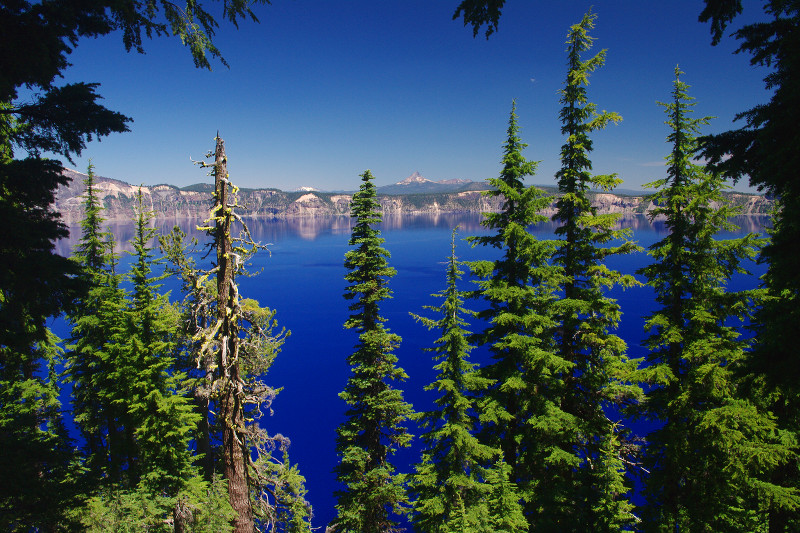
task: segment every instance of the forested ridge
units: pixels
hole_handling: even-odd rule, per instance
[[[516,102],[512,102],[498,176],[461,206],[448,193],[379,197],[371,170],[362,172],[360,189],[351,195],[238,189],[220,133],[199,165],[213,182],[208,191],[187,191],[187,212],[208,237],[202,245],[177,228],[161,235],[152,229],[158,194],[181,196],[170,186],[140,187],[104,206],[91,164],[69,209],[80,213],[80,240],[69,258],[55,253],[55,242],[69,234],[55,197],[70,181],[60,160],[82,154],[89,140],[128,130],[131,118],[102,107],[95,83],[56,84],[79,38],[120,31],[126,48],[140,51],[151,36],[177,35],[201,69],[222,58],[213,41],[217,21],[199,4],[104,2],[75,6],[56,1],[3,3],[0,14],[0,211],[0,405],[0,528],[9,531],[180,531],[387,532],[602,531],[676,531],[787,532],[800,530],[800,461],[797,348],[791,337],[800,327],[796,129],[800,3],[764,0],[769,21],[745,26],[733,34],[754,64],[767,65],[771,100],[741,114],[742,129],[707,136],[710,117],[695,117],[688,74],[675,67],[672,93],[664,96],[666,166],[636,209],[669,229],[664,237],[644,251],[618,223],[622,212],[601,208],[598,199],[622,183],[617,175],[592,173],[593,139],[624,118],[592,101],[589,80],[602,71],[607,51],[593,49],[596,14],[590,10],[566,32],[566,70],[558,97],[561,146],[556,191],[532,186],[537,170],[518,123]],[[342,284],[348,317],[343,326],[354,338],[352,354],[338,354],[351,369],[340,395],[344,415],[336,433],[336,516],[330,524],[316,524],[301,465],[291,462],[291,438],[265,422],[281,390],[269,382],[269,369],[290,337],[274,309],[239,292],[252,258],[268,248],[254,239],[246,223],[255,197],[269,214],[346,214],[353,219]],[[403,341],[382,312],[396,273],[379,224],[394,209],[426,210],[432,204],[484,210],[484,235],[465,237],[470,246],[494,250],[495,260],[460,262],[455,228],[443,286],[423,309],[406,310],[439,338],[428,348],[436,377],[425,389],[435,398],[432,409],[418,413],[404,398],[406,375],[396,354]],[[647,355],[634,360],[616,330],[626,318],[609,292],[615,287],[633,290],[645,283],[653,291],[657,307],[645,320]],[[746,206],[726,189],[728,180],[747,179],[772,199],[770,235],[722,238]],[[488,37],[499,30],[504,0],[463,0],[453,16]],[[717,43],[743,7],[739,1],[706,0],[699,19],[710,24],[712,42]],[[124,263],[105,224],[113,210],[127,211],[135,228]],[[734,291],[729,282],[755,260],[768,266],[758,289]],[[644,252],[651,260],[634,276],[609,268],[610,258]],[[254,16],[250,2],[226,0],[224,18],[233,24]],[[70,333],[59,340],[47,325],[54,316],[65,319]],[[395,459],[412,445],[421,452],[409,470]],[[23,51],[14,39],[22,33],[36,35],[39,46]],[[538,224],[555,224],[553,237],[542,241],[532,231]],[[470,357],[476,348],[490,355],[482,365]],[[20,101],[25,87],[41,90],[32,100]],[[635,432],[630,421],[646,421],[647,433]]]

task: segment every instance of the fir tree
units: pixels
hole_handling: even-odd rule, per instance
[[[737,51],[751,55],[750,64],[766,68],[765,86],[770,96],[769,100],[737,115],[736,119],[745,122],[740,128],[704,138],[703,154],[713,167],[733,179],[749,178],[749,183],[777,199],[769,243],[763,248],[760,260],[769,265],[763,284],[768,295],[755,316],[755,344],[752,356],[747,358],[747,372],[752,378],[752,397],[777,417],[779,426],[792,442],[800,442],[800,367],[794,333],[800,329],[800,256],[796,250],[800,237],[800,181],[797,176],[800,163],[798,124],[800,117],[799,85],[800,81],[800,6],[796,1],[764,0],[761,4],[766,15],[763,20],[742,26],[731,35],[741,42]],[[714,45],[719,42],[728,26],[742,11],[742,2],[707,0],[700,21],[710,21]],[[791,496],[772,498],[768,523],[770,532],[794,531],[800,529],[800,508]],[[770,472],[773,485],[788,487],[800,487],[800,454],[795,444],[793,454]]]
[[[755,235],[721,241],[714,239],[718,233],[735,229],[729,219],[738,212],[722,198],[723,178],[691,162],[697,152],[699,128],[708,123],[709,118],[691,118],[692,98],[687,95],[688,86],[680,80],[681,71],[676,68],[672,103],[661,103],[668,117],[670,154],[667,158],[667,177],[648,185],[658,190],[649,198],[657,207],[649,213],[650,218],[663,217],[670,234],[649,248],[654,263],[640,271],[654,289],[659,309],[647,319],[646,328],[652,332],[647,342],[650,352],[645,376],[652,387],[642,405],[645,416],[664,425],[647,437],[646,464],[650,472],[645,485],[648,502],[645,526],[650,531],[754,531],[767,519],[755,495],[761,493],[763,501],[779,499],[788,492],[758,477],[790,456],[790,450],[777,442],[774,418],[742,397],[735,371],[741,366],[751,341],[742,338],[733,323],[744,324],[755,305],[753,291],[731,292],[725,288],[733,274],[744,273],[743,261],[755,258],[760,241]]]
[[[481,444],[474,434],[478,421],[477,400],[492,382],[482,377],[467,357],[472,348],[468,343],[464,317],[473,314],[463,308],[463,295],[456,286],[462,275],[455,252],[456,229],[452,231],[452,249],[448,264],[446,289],[435,295],[443,300],[442,305],[425,307],[440,316],[438,320],[412,315],[427,327],[441,332],[441,336],[430,350],[435,354],[437,379],[425,389],[438,392],[435,409],[420,416],[420,426],[424,429],[422,459],[411,479],[410,490],[415,499],[413,505],[413,523],[419,531],[443,533],[462,532],[526,531],[527,527],[519,501],[519,495],[514,484],[509,482],[509,468],[500,457],[500,449]]]
[[[553,508],[544,507],[540,518],[548,529],[576,531],[617,531],[631,525],[635,518],[626,495],[625,470],[620,424],[609,419],[608,410],[638,396],[642,390],[629,382],[637,363],[626,358],[624,340],[610,332],[620,321],[620,306],[604,292],[615,285],[627,287],[637,284],[634,278],[609,269],[605,264],[606,257],[638,250],[627,238],[630,232],[613,229],[619,215],[598,215],[589,198],[590,187],[609,191],[621,181],[614,175],[593,175],[589,155],[593,148],[590,133],[622,119],[616,113],[598,112],[595,104],[588,102],[586,89],[590,75],[605,62],[605,50],[585,60],[581,56],[591,48],[593,39],[589,35],[596,17],[589,11],[580,23],[571,27],[567,38],[568,70],[565,85],[561,92],[561,132],[567,139],[561,150],[561,168],[556,175],[560,194],[553,220],[560,224],[555,233],[562,240],[554,256],[554,264],[561,268],[564,278],[556,312],[560,325],[556,333],[557,353],[564,362],[562,411],[565,415],[561,434],[570,443],[557,476],[560,486],[549,492]]]
[[[0,350],[1,369],[0,380],[0,442],[3,452],[0,462],[3,482],[0,488],[0,529],[7,531],[57,530],[75,528],[69,510],[79,505],[84,487],[80,479],[82,469],[62,419],[56,368],[61,363],[61,351],[58,338],[47,330],[47,338],[33,345],[30,350],[16,352],[13,346],[3,346]]]
[[[81,312],[72,305],[89,298],[81,284],[88,277],[79,273],[79,264],[55,253],[55,243],[69,234],[53,207],[57,188],[69,184],[60,161],[44,158],[45,154],[71,158],[82,153],[88,141],[128,130],[129,118],[99,105],[98,84],[81,82],[59,85],[59,79],[70,64],[69,55],[85,37],[96,37],[117,31],[126,49],[143,52],[142,37],[175,34],[189,49],[197,66],[210,68],[209,57],[220,57],[212,39],[218,22],[200,2],[187,2],[182,8],[171,2],[98,2],[68,5],[57,0],[5,3],[0,6],[0,147],[0,227],[4,228],[0,244],[0,363],[4,391],[26,391],[26,409],[41,415],[39,436],[46,440],[55,437],[52,457],[34,454],[39,446],[20,446],[32,453],[18,455],[13,464],[36,474],[26,481],[25,487],[34,487],[33,479],[42,483],[39,489],[13,495],[14,501],[30,496],[30,503],[60,494],[65,496],[73,490],[72,477],[53,478],[69,471],[63,435],[56,437],[53,398],[58,398],[58,384],[42,381],[56,375],[45,370],[51,363],[52,339],[45,322],[66,312],[75,316]],[[2,520],[19,521],[21,528],[52,528],[55,515],[63,515],[75,507],[64,500],[49,507],[48,511],[22,517],[23,504],[1,505]],[[84,419],[78,421],[80,427],[112,427],[103,433],[109,441],[88,443],[95,449],[115,447],[103,466],[89,465],[95,473],[107,465],[118,472],[126,451],[118,443],[115,417],[109,412],[103,421]],[[234,0],[226,3],[224,18],[236,24],[241,18],[255,18],[249,2]],[[17,426],[4,428],[3,444],[15,449],[31,437]],[[17,419],[16,401],[0,402],[0,419]],[[52,482],[60,485],[61,489],[53,492],[47,485]],[[86,313],[84,326],[90,329],[91,313]],[[36,465],[52,465],[49,471]],[[42,386],[34,386],[31,376]]]
[[[384,326],[385,319],[380,315],[380,302],[392,296],[387,282],[396,272],[388,264],[389,253],[383,248],[379,229],[375,227],[381,220],[372,174],[366,170],[361,176],[362,185],[351,201],[351,216],[356,219],[349,243],[353,248],[345,254],[346,279],[350,284],[345,291],[345,299],[354,301],[348,306],[352,313],[343,327],[357,331],[359,340],[348,360],[352,374],[340,396],[348,406],[345,420],[337,430],[337,448],[341,462],[335,469],[338,480],[344,487],[336,492],[338,516],[332,524],[337,532],[382,533],[398,530],[395,516],[407,513],[407,498],[402,476],[395,471],[390,459],[399,447],[408,447],[411,437],[404,424],[412,413],[412,407],[403,400],[402,392],[392,384],[407,379],[406,373],[397,365],[397,356],[393,353],[401,339]]]
[[[137,465],[131,465],[136,475],[151,493],[174,497],[194,474],[190,449],[190,435],[200,416],[194,414],[182,386],[183,375],[175,369],[175,355],[178,326],[178,313],[169,302],[166,294],[159,293],[160,283],[165,275],[153,275],[153,267],[159,263],[153,257],[152,245],[156,231],[147,226],[154,214],[145,208],[141,187],[136,196],[135,232],[132,242],[135,260],[129,274],[132,287],[132,298],[125,315],[126,323],[124,343],[125,363],[117,366],[118,384],[129,384],[126,403],[136,443]],[[129,369],[129,376],[119,375],[125,368]]]
[[[68,522],[66,515],[75,504],[75,498],[78,491],[76,457],[62,421],[61,393],[55,368],[60,365],[61,355],[57,340],[47,326],[48,318],[60,315],[81,291],[78,265],[55,253],[55,242],[67,236],[68,231],[50,205],[54,200],[56,186],[66,183],[56,162],[34,158],[14,159],[17,142],[26,125],[14,119],[0,98],[0,242],[0,445],[5,452],[0,468],[6,481],[0,485],[0,529],[9,530],[49,529]]]
[[[476,344],[488,346],[493,360],[481,370],[481,374],[489,383],[481,408],[481,440],[484,444],[499,449],[510,476],[508,486],[517,485],[525,501],[528,518],[537,513],[559,479],[551,473],[567,451],[561,449],[559,439],[565,423],[559,400],[561,376],[569,365],[557,355],[552,340],[557,325],[552,312],[561,272],[549,263],[557,243],[535,239],[528,228],[547,219],[541,212],[551,201],[541,190],[523,183],[525,177],[533,174],[536,164],[525,160],[521,152],[526,146],[519,137],[515,106],[512,106],[500,177],[489,180],[494,189],[485,194],[504,198],[503,209],[498,213],[486,213],[483,225],[496,233],[486,236],[469,238],[473,244],[492,247],[501,251],[503,256],[494,261],[481,261],[468,264],[472,273],[478,277],[479,288],[474,294],[489,305],[477,315],[487,323],[486,330],[473,337]]]
[[[72,258],[82,269],[82,279],[89,290],[78,300],[74,311],[67,315],[72,324],[66,378],[72,382],[73,410],[75,421],[85,441],[87,463],[94,480],[114,484],[121,483],[135,454],[131,424],[126,410],[127,388],[124,382],[118,381],[116,373],[120,367],[123,346],[118,343],[124,336],[124,315],[126,295],[120,286],[121,278],[116,272],[117,258],[114,252],[113,235],[103,231],[102,207],[95,191],[93,166],[90,165],[85,183],[84,217],[81,222],[82,236]],[[126,428],[129,438],[125,437]]]
[[[146,226],[152,215],[144,207],[141,190],[137,196],[136,230],[132,243],[136,259],[128,276],[133,289],[130,297],[119,288],[120,276],[115,273],[117,259],[113,252],[113,238],[102,231],[101,207],[95,193],[93,170],[91,166],[86,181],[86,204],[82,238],[74,256],[86,273],[89,290],[73,317],[72,350],[68,374],[73,383],[76,419],[87,441],[87,462],[97,479],[105,485],[79,514],[82,523],[89,520],[97,506],[114,508],[112,501],[143,502],[142,519],[158,524],[173,513],[180,491],[202,492],[193,476],[189,435],[196,418],[180,387],[181,374],[174,372],[173,359],[177,322],[175,313],[166,296],[158,293],[160,277],[152,275],[154,260],[150,244],[154,231]]]
[[[214,360],[210,351],[206,350],[201,357],[202,345],[199,337],[213,322],[216,293],[215,286],[209,282],[207,274],[199,269],[192,255],[196,251],[197,239],[188,239],[185,232],[176,225],[169,234],[159,236],[159,248],[167,261],[166,270],[181,280],[184,299],[179,305],[181,317],[176,358],[176,367],[187,375],[187,386],[191,392],[195,411],[200,417],[193,437],[196,451],[195,464],[200,467],[203,477],[207,482],[211,482],[215,473],[216,454],[212,446],[212,435],[213,417],[211,411],[211,393],[210,386],[214,380]]]

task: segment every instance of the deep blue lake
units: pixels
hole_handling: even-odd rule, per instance
[[[345,360],[357,341],[356,334],[341,327],[349,315],[344,297],[344,255],[347,250],[352,221],[347,217],[274,220],[252,219],[248,222],[255,240],[269,244],[270,253],[256,255],[251,270],[260,275],[240,280],[240,295],[276,310],[279,324],[292,332],[266,378],[270,385],[284,388],[273,405],[274,414],[261,422],[273,433],[281,433],[291,439],[290,457],[307,479],[308,498],[314,507],[314,527],[324,527],[335,515],[333,492],[337,487],[332,470],[337,463],[335,429],[343,417],[345,406],[338,396],[350,374]],[[426,314],[422,306],[439,303],[429,295],[443,289],[452,228],[459,226],[457,254],[461,260],[490,259],[496,251],[470,247],[463,239],[467,236],[485,234],[479,214],[389,216],[380,226],[397,275],[389,283],[395,296],[381,307],[389,329],[404,338],[396,355],[410,378],[403,385],[406,399],[418,410],[430,409],[433,397],[422,390],[435,376],[430,354],[424,351],[439,336],[416,323],[408,313]],[[617,333],[627,341],[629,357],[643,357],[644,316],[653,310],[653,293],[647,286],[609,293],[622,305],[623,319]],[[621,226],[633,229],[635,241],[645,248],[667,235],[664,225],[641,216],[622,219]],[[650,262],[645,252],[610,259],[609,266],[630,274]],[[745,232],[762,232],[769,219],[762,217],[738,217],[734,222]],[[765,267],[751,264],[753,275],[734,278],[732,289],[754,288]],[[400,472],[409,472],[412,464],[418,460],[418,450],[414,446],[394,459]],[[119,243],[132,238],[132,224],[110,225]],[[552,238],[555,226],[546,223],[533,229],[539,238]],[[68,254],[80,231],[74,230],[72,240],[59,243],[59,253]],[[194,228],[201,220],[180,221],[183,230],[202,238]],[[159,227],[167,233],[174,223],[160,220]],[[478,362],[486,355],[476,350],[471,357]],[[465,275],[462,289],[472,288],[469,277]]]

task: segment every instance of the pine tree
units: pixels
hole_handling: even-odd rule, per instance
[[[200,270],[192,257],[198,243],[197,239],[187,239],[187,234],[176,225],[169,234],[159,236],[159,248],[167,261],[166,270],[181,280],[184,299],[180,304],[181,324],[177,342],[176,367],[187,375],[186,385],[191,392],[195,411],[200,417],[193,436],[196,452],[195,463],[200,469],[205,480],[211,483],[216,471],[216,454],[212,446],[212,434],[213,418],[211,410],[211,391],[210,386],[214,381],[214,357],[210,350],[202,351],[202,335],[214,321],[214,306],[217,299],[215,285],[210,282],[207,273]]]
[[[452,249],[448,264],[446,289],[434,296],[444,299],[441,305],[425,307],[440,316],[438,320],[411,315],[427,327],[441,332],[441,336],[430,350],[435,354],[437,379],[425,389],[438,392],[435,409],[420,415],[420,426],[424,429],[422,459],[411,479],[410,492],[415,497],[413,505],[413,525],[420,531],[443,533],[468,531],[472,532],[527,531],[516,487],[509,480],[509,468],[500,457],[500,449],[481,444],[474,434],[478,423],[478,399],[491,383],[489,379],[482,377],[467,357],[473,346],[468,345],[465,317],[474,314],[463,308],[463,295],[456,285],[463,275],[455,253],[455,228],[452,234]]]
[[[474,337],[474,343],[489,347],[493,362],[480,369],[480,375],[490,382],[481,406],[481,443],[502,450],[502,460],[507,465],[510,476],[508,484],[517,485],[524,500],[527,521],[537,520],[536,514],[544,512],[549,515],[553,509],[543,510],[544,501],[552,494],[559,478],[553,473],[567,452],[559,440],[565,423],[559,400],[561,392],[560,375],[567,371],[568,364],[556,354],[553,339],[557,325],[553,312],[560,275],[559,269],[549,263],[557,246],[555,242],[537,240],[530,231],[530,227],[548,220],[540,213],[552,201],[541,190],[523,183],[525,177],[533,174],[535,163],[525,160],[521,151],[527,146],[520,140],[515,109],[512,105],[500,177],[489,180],[494,189],[485,194],[504,198],[503,209],[498,213],[485,213],[483,225],[496,233],[468,239],[475,245],[487,246],[502,251],[502,256],[494,261],[471,262],[468,267],[478,279],[479,288],[473,295],[484,300],[488,306],[477,316],[488,324],[485,330]]]
[[[637,283],[634,278],[609,269],[605,264],[606,257],[638,250],[627,238],[630,232],[613,229],[619,215],[599,215],[591,204],[590,187],[609,191],[621,181],[614,175],[593,175],[589,155],[593,148],[590,133],[622,119],[617,113],[598,112],[595,104],[588,102],[586,88],[590,75],[605,62],[605,50],[585,60],[581,56],[590,49],[593,40],[589,35],[596,17],[590,10],[579,23],[571,27],[567,38],[568,70],[565,85],[561,92],[561,132],[567,139],[561,150],[562,167],[556,175],[560,194],[553,220],[560,224],[555,233],[562,240],[554,256],[554,264],[559,266],[564,277],[560,288],[564,295],[556,304],[560,325],[556,333],[557,353],[564,362],[562,410],[565,414],[562,434],[570,444],[558,475],[560,486],[551,492],[553,509],[547,509],[541,516],[549,529],[576,531],[617,531],[630,526],[635,519],[627,494],[621,425],[610,419],[610,409],[641,394],[639,386],[629,383],[637,364],[626,357],[624,340],[609,332],[620,322],[620,306],[604,292],[615,285],[629,287]]]
[[[125,313],[124,350],[125,363],[117,366],[118,383],[129,385],[126,403],[136,444],[137,460],[130,468],[150,493],[175,497],[194,474],[190,448],[190,435],[200,417],[192,412],[192,407],[183,390],[182,381],[184,377],[175,367],[175,355],[178,326],[178,313],[169,302],[166,294],[159,293],[160,282],[166,275],[153,275],[153,268],[160,262],[154,259],[152,245],[156,231],[147,225],[154,215],[145,208],[141,187],[136,196],[135,232],[132,243],[135,260],[128,276],[132,286],[131,302]],[[120,370],[128,368],[130,376],[119,375]]]
[[[340,396],[348,406],[345,420],[337,430],[337,448],[341,461],[335,469],[338,480],[344,487],[336,492],[338,514],[333,523],[336,532],[383,533],[397,530],[397,522],[393,515],[404,515],[407,511],[407,497],[402,477],[389,460],[399,447],[408,447],[411,437],[404,424],[412,413],[412,407],[403,400],[402,392],[392,385],[407,378],[406,374],[397,364],[397,356],[393,353],[401,339],[384,326],[385,319],[380,315],[380,302],[392,296],[387,282],[396,272],[388,264],[389,253],[383,248],[379,229],[375,227],[381,220],[372,173],[366,171],[361,175],[362,185],[351,201],[351,216],[356,219],[349,243],[353,248],[345,254],[346,280],[350,283],[344,297],[353,302],[348,306],[352,313],[343,327],[357,331],[359,339],[354,352],[347,358],[352,374]]]
[[[101,207],[95,193],[93,168],[90,167],[86,182],[85,216],[82,222],[83,235],[74,257],[83,266],[89,290],[71,318],[73,325],[71,352],[68,374],[73,386],[76,420],[87,441],[87,464],[91,467],[94,481],[100,481],[104,486],[96,490],[92,503],[78,514],[84,523],[98,505],[107,507],[113,501],[135,501],[144,504],[142,519],[157,523],[172,515],[180,491],[191,490],[190,483],[194,483],[189,435],[197,417],[180,389],[181,374],[174,373],[173,362],[177,317],[166,296],[158,293],[160,277],[152,275],[154,260],[150,243],[155,231],[146,226],[152,215],[144,207],[141,190],[137,196],[136,230],[132,243],[136,259],[128,276],[132,286],[130,298],[120,287],[120,276],[115,273],[117,260],[113,250],[113,238],[102,230]]]
[[[51,206],[56,187],[65,181],[56,162],[34,158],[14,159],[16,143],[26,126],[7,114],[8,106],[0,102],[0,248],[0,446],[4,451],[0,466],[5,482],[0,485],[0,530],[50,529],[69,522],[66,516],[70,508],[74,507],[79,490],[77,460],[62,419],[61,390],[55,369],[62,362],[59,342],[46,325],[48,320],[61,314],[81,291],[78,265],[55,253],[55,242],[69,233]]]
[[[95,191],[93,166],[90,165],[85,183],[84,217],[81,222],[82,236],[72,258],[82,269],[82,278],[87,290],[68,317],[72,325],[66,374],[72,385],[74,419],[84,439],[86,460],[94,481],[115,484],[123,482],[135,452],[132,438],[125,438],[126,428],[131,436],[132,425],[127,414],[125,383],[118,381],[117,376],[123,346],[118,343],[124,336],[125,325],[123,320],[126,295],[120,286],[121,276],[115,272],[118,259],[113,250],[114,244],[113,235],[103,231],[102,207]]]
[[[25,392],[25,409],[34,417],[41,416],[35,438],[19,424],[3,428],[4,448],[22,450],[13,462],[16,468],[37,474],[27,477],[24,487],[35,487],[38,479],[39,489],[11,494],[14,504],[4,505],[6,494],[0,492],[0,522],[7,518],[22,528],[50,528],[75,507],[66,497],[75,489],[68,458],[65,433],[56,436],[58,383],[44,381],[57,375],[46,371],[54,354],[52,337],[46,326],[47,320],[65,313],[78,314],[76,298],[86,301],[86,276],[79,272],[79,264],[55,253],[55,243],[69,234],[54,208],[56,188],[69,184],[60,161],[44,158],[43,154],[71,158],[82,153],[88,141],[127,131],[131,119],[99,105],[98,84],[77,82],[59,86],[71,52],[84,37],[105,35],[118,30],[126,48],[143,52],[142,36],[174,34],[189,48],[196,65],[209,69],[209,57],[220,57],[213,40],[216,21],[200,2],[188,2],[183,10],[171,2],[96,2],[69,5],[56,1],[2,3],[0,21],[0,161],[0,311],[0,371],[3,391]],[[111,416],[102,421],[79,419],[80,427],[112,426],[112,431],[102,433],[111,440],[102,444],[108,451],[113,441],[115,450],[105,458],[118,473],[125,452],[117,443],[115,417]],[[233,22],[254,15],[247,1],[226,2],[225,18]],[[15,400],[0,402],[0,420],[23,419]],[[43,506],[48,508],[24,516],[22,499],[29,497],[31,506],[60,494],[65,498]],[[45,449],[37,445],[26,446],[40,438],[53,442],[52,456],[34,454]],[[90,468],[97,474],[101,465],[93,464]],[[99,450],[97,441],[88,443]],[[61,487],[53,492],[51,483]],[[3,485],[14,492],[13,484]]]
[[[755,343],[752,357],[747,357],[747,367],[753,383],[752,397],[777,417],[780,429],[794,442],[800,441],[800,367],[794,333],[800,329],[800,258],[796,248],[800,238],[800,182],[797,177],[800,166],[798,123],[800,119],[800,58],[796,52],[800,47],[800,4],[781,0],[765,0],[761,3],[766,16],[764,20],[744,25],[731,34],[741,42],[737,50],[751,55],[750,64],[768,69],[764,81],[770,96],[769,100],[737,115],[736,119],[745,122],[740,128],[704,138],[703,154],[713,167],[733,179],[749,178],[750,183],[776,199],[777,207],[773,217],[769,243],[763,248],[760,260],[768,265],[763,285],[769,294],[755,316]],[[706,0],[700,21],[710,21],[714,45],[719,42],[728,26],[742,11],[742,3],[717,0]],[[770,533],[800,530],[800,508],[789,495],[773,498],[768,523]],[[771,472],[771,481],[775,486],[800,487],[800,453],[796,452]]]
[[[667,158],[667,176],[649,185],[658,189],[649,199],[657,206],[648,216],[663,217],[670,234],[649,248],[654,263],[640,270],[656,293],[659,309],[647,319],[646,328],[652,332],[647,342],[650,352],[645,376],[652,386],[642,406],[646,417],[664,424],[647,437],[646,465],[651,473],[646,480],[646,529],[654,531],[754,531],[767,519],[754,495],[760,492],[764,500],[776,499],[786,492],[758,475],[786,458],[791,451],[775,440],[775,419],[742,397],[735,371],[742,365],[751,341],[742,338],[734,323],[745,324],[758,301],[753,291],[732,292],[725,289],[733,274],[745,272],[742,261],[755,259],[760,241],[755,235],[721,241],[714,239],[718,233],[735,229],[729,219],[738,212],[721,196],[724,185],[721,176],[692,163],[698,147],[697,137],[701,126],[708,124],[709,118],[691,118],[692,98],[687,95],[688,86],[680,80],[681,71],[676,68],[672,103],[661,103],[668,117],[670,154]]]
[[[31,347],[30,351],[16,352],[12,346],[3,346],[0,350],[1,372],[0,377],[0,445],[3,451],[0,461],[3,482],[0,486],[0,530],[9,531],[52,530],[74,528],[68,511],[79,505],[83,486],[80,479],[81,467],[63,422],[56,368],[60,363],[62,349],[58,346],[59,339],[47,330],[47,337]]]

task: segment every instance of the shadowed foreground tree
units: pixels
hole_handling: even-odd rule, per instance
[[[354,301],[348,306],[352,313],[343,327],[356,330],[359,339],[354,352],[347,358],[352,374],[340,396],[347,403],[346,419],[337,430],[337,450],[341,459],[335,470],[342,488],[336,492],[338,514],[331,525],[337,533],[387,533],[398,530],[396,517],[406,514],[408,501],[402,475],[397,473],[391,459],[399,447],[408,447],[411,437],[404,424],[412,413],[412,407],[403,400],[402,391],[392,385],[408,377],[397,364],[397,356],[393,353],[401,339],[384,326],[385,319],[380,315],[380,302],[392,296],[387,284],[396,271],[388,265],[389,254],[383,247],[379,229],[375,227],[381,220],[372,173],[366,171],[361,175],[362,185],[351,201],[351,216],[356,219],[349,243],[352,248],[345,255],[346,279],[350,284],[345,291],[345,299]]]
[[[13,342],[0,346],[0,442],[3,452],[0,456],[0,530],[11,531],[54,530],[59,527],[76,528],[67,513],[80,504],[82,485],[80,477],[83,472],[63,421],[57,373],[62,357],[59,340],[48,330],[44,330],[42,339],[35,331],[20,331],[20,338],[28,336],[41,339],[18,348]]]
[[[770,68],[764,84],[771,93],[769,101],[739,114],[736,118],[745,124],[740,128],[704,139],[703,153],[709,160],[712,167],[735,179],[747,177],[752,185],[775,197],[777,202],[769,243],[763,248],[760,260],[769,265],[763,281],[768,295],[755,317],[755,343],[752,356],[747,357],[747,373],[751,376],[752,396],[777,416],[779,427],[792,435],[793,455],[772,471],[771,481],[777,486],[800,487],[800,385],[800,351],[794,336],[800,328],[800,254],[797,250],[800,234],[800,135],[797,126],[800,121],[800,6],[797,1],[764,0],[762,4],[768,20],[743,26],[732,34],[741,44],[737,51],[749,54],[751,64]],[[721,39],[726,28],[742,11],[741,0],[707,0],[700,21],[710,22],[714,45]],[[787,498],[775,498],[772,503],[769,518],[769,533],[798,530],[800,526],[800,507]]]
[[[725,288],[734,274],[746,273],[742,262],[754,259],[761,241],[753,233],[739,239],[716,240],[717,233],[736,229],[728,219],[738,212],[722,198],[723,178],[693,163],[700,127],[708,123],[709,118],[691,118],[692,101],[676,67],[672,102],[662,104],[669,119],[671,152],[667,159],[667,177],[648,185],[658,190],[649,198],[657,207],[648,214],[651,220],[662,216],[670,234],[649,248],[654,262],[640,271],[654,289],[659,309],[647,318],[649,365],[641,372],[651,387],[641,407],[644,417],[664,425],[647,436],[645,463],[650,473],[644,481],[648,503],[644,510],[644,529],[648,531],[756,531],[766,523],[767,501],[797,500],[796,489],[772,485],[764,475],[792,454],[779,437],[773,416],[742,397],[737,373],[753,340],[743,339],[734,324],[747,322],[759,302],[757,291],[732,292]]]
[[[0,229],[0,395],[13,392],[13,397],[0,397],[0,437],[5,450],[14,450],[13,471],[33,473],[19,475],[24,481],[17,491],[9,482],[3,487],[16,492],[6,506],[6,495],[0,491],[0,523],[17,524],[19,528],[51,527],[69,508],[66,487],[72,483],[66,442],[59,428],[57,375],[47,370],[55,360],[54,338],[45,326],[47,319],[69,311],[71,302],[80,295],[76,264],[55,254],[54,242],[68,234],[53,206],[56,188],[67,183],[60,161],[41,157],[44,152],[67,158],[81,154],[89,140],[128,130],[129,118],[100,106],[97,84],[80,82],[59,86],[57,82],[69,65],[68,56],[82,39],[120,31],[125,48],[142,51],[143,36],[176,35],[188,46],[197,66],[209,67],[208,57],[220,57],[211,39],[218,24],[202,4],[192,1],[181,5],[167,1],[145,2],[125,1],[69,2],[58,0],[25,1],[0,2]],[[255,18],[246,0],[224,0],[223,17],[235,25],[242,18]],[[50,441],[54,455],[48,457],[39,443]],[[25,101],[18,97],[21,87],[26,89]],[[28,515],[26,509],[40,509]]]
[[[485,35],[487,39],[498,29],[499,19],[506,0],[462,0],[458,6],[453,16],[453,20],[463,17],[464,26],[472,26],[473,33],[474,38],[485,24],[486,30]]]
[[[59,389],[55,371],[47,370],[58,361],[55,339],[46,326],[47,320],[69,310],[75,298],[84,294],[78,264],[56,254],[54,243],[69,233],[52,207],[56,188],[67,183],[59,161],[39,158],[40,151],[47,150],[67,157],[81,152],[87,139],[114,131],[125,131],[126,118],[98,106],[91,97],[79,107],[87,113],[77,122],[59,115],[48,121],[15,113],[15,106],[0,94],[0,249],[0,408],[0,435],[5,449],[12,450],[9,476],[19,473],[20,485],[5,483],[0,491],[0,523],[16,524],[21,528],[52,527],[71,508],[67,494],[74,491],[66,435],[60,428]],[[49,442],[53,450],[47,452],[43,442]],[[0,29],[0,40],[10,37]],[[4,15],[0,15],[0,25],[6,25]],[[41,104],[46,107],[54,103],[49,100]],[[0,76],[11,75],[4,68]],[[3,488],[14,492],[5,495]],[[57,98],[70,98],[60,93]]]
[[[510,467],[504,462],[500,448],[488,446],[479,442],[474,433],[478,425],[480,398],[493,381],[480,375],[475,365],[467,358],[472,347],[468,344],[465,317],[474,314],[463,308],[463,294],[456,286],[462,275],[455,252],[456,229],[453,229],[451,254],[448,263],[446,289],[434,296],[444,299],[441,305],[424,307],[440,316],[439,320],[413,315],[415,319],[427,327],[441,332],[441,336],[429,350],[435,354],[437,377],[425,390],[438,392],[435,409],[419,416],[421,426],[425,431],[421,437],[423,442],[422,459],[411,478],[410,491],[413,497],[413,523],[418,531],[444,533],[468,531],[478,533],[527,531],[527,524],[522,513],[519,494],[514,484],[509,482],[511,476]]]

